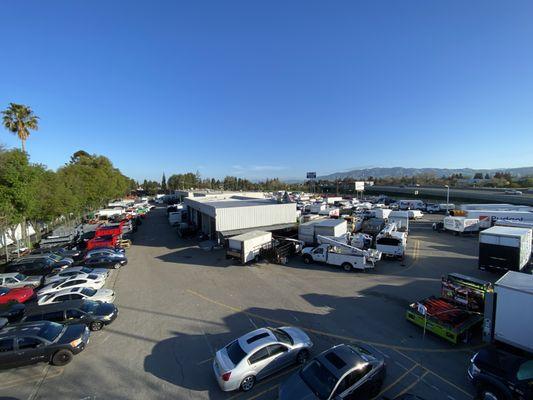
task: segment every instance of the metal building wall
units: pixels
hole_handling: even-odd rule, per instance
[[[281,224],[296,223],[296,203],[287,203],[285,204],[257,205],[221,208],[216,208],[216,231],[225,231],[251,228]]]

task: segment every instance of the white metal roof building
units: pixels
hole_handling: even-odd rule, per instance
[[[210,197],[185,198],[184,203],[188,209],[190,222],[205,234],[214,237],[217,233],[223,236],[231,236],[258,229],[270,231],[279,229],[283,229],[296,226],[297,218],[296,203],[278,203],[271,200],[244,196],[240,193],[227,194]]]

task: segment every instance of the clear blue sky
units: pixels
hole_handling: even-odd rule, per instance
[[[0,30],[3,46],[0,68],[0,108],[11,101],[31,105],[41,118],[41,130],[31,135],[27,148],[33,160],[57,169],[77,149],[107,155],[126,174],[137,179],[160,178],[162,174],[199,170],[203,176],[302,177],[307,170],[327,173],[365,166],[446,167],[497,168],[533,165],[533,1],[427,1],[386,1],[247,1],[111,1],[39,1],[3,0]],[[9,147],[20,144],[4,130],[0,141]]]

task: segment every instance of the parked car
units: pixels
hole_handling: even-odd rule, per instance
[[[92,331],[96,331],[113,322],[118,315],[118,310],[116,306],[110,303],[105,303],[89,300],[71,300],[53,304],[30,307],[27,307],[22,317],[19,322],[50,321],[65,324],[74,324],[83,323]]]
[[[64,366],[71,361],[74,355],[84,350],[90,335],[88,328],[82,324],[65,326],[52,322],[45,321],[41,322],[17,324],[4,327],[0,332],[0,368],[10,368],[40,362],[47,362],[57,366]]]
[[[20,320],[24,314],[25,308],[26,308],[25,304],[19,303],[8,303],[4,304],[0,304],[0,319],[7,319],[8,322],[14,322]]]
[[[62,289],[63,290],[38,297],[37,302],[40,305],[51,304],[69,300],[79,300],[83,299],[106,302],[107,303],[113,303],[115,298],[114,290],[108,289],[96,289],[75,287],[77,288]]]
[[[247,392],[252,389],[256,381],[266,377],[293,363],[305,363],[309,356],[309,349],[314,345],[305,332],[297,328],[291,327],[282,327],[280,328],[261,328],[253,331],[233,341],[217,352],[213,361],[213,369],[220,388],[224,391],[230,391],[240,389]]]
[[[19,272],[25,275],[35,276],[36,275],[45,275],[53,273],[58,272],[67,267],[66,265],[62,266],[58,265],[53,260],[47,259],[37,259],[33,258],[29,259],[24,258],[20,258],[16,260],[9,263],[5,268],[5,272]]]
[[[100,248],[97,248],[87,251],[84,257],[84,259],[85,259],[92,257],[99,256],[108,254],[115,255],[125,255],[125,250],[121,248],[115,248],[104,247]]]
[[[52,283],[76,276],[77,277],[85,277],[89,275],[99,275],[105,278],[109,277],[109,270],[101,268],[91,268],[83,266],[77,267],[70,267],[56,273],[47,275],[44,278],[44,284],[48,284]]]
[[[8,273],[0,274],[0,286],[4,287],[13,288],[19,288],[24,287],[35,288],[41,285],[43,281],[43,276],[27,276],[21,273],[12,272],[14,273]]]
[[[57,281],[46,286],[37,291],[37,295],[40,296],[53,293],[69,288],[77,288],[75,287],[86,288],[99,289],[103,287],[105,283],[105,278],[101,275],[88,275],[85,277],[81,277],[75,276],[67,278],[61,281]]]
[[[515,354],[505,350],[493,346],[482,349],[471,358],[471,363],[468,371],[468,375],[475,387],[479,398],[485,400],[528,400],[533,399],[533,357],[529,356]]]
[[[49,248],[43,247],[45,248],[39,248],[32,250],[31,254],[34,255],[53,254],[63,258],[65,257],[70,258],[74,260],[79,260],[83,255],[81,250],[69,249],[63,247]]]
[[[513,195],[522,195],[523,193],[522,191],[511,189],[507,190],[505,190],[504,194]]]
[[[0,304],[17,303],[23,303],[31,299],[34,295],[34,290],[31,288],[12,288],[0,287]]]
[[[350,399],[363,399],[372,398],[378,394],[385,378],[385,364],[383,358],[373,349],[366,345],[341,344],[328,349],[308,362],[305,366],[281,385],[279,389],[279,400],[320,400],[333,399],[337,400]]]
[[[44,254],[31,254],[24,257],[24,259],[49,259],[56,263],[58,266],[62,267],[66,267],[72,265],[74,262],[73,258],[56,254],[51,253],[48,253]]]
[[[127,264],[128,261],[125,255],[115,254],[104,254],[102,255],[94,256],[87,258],[85,258],[83,262],[85,266],[93,268],[112,268],[117,269]]]

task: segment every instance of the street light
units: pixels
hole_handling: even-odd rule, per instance
[[[449,207],[449,197],[450,189],[449,185],[445,185],[445,186],[447,189],[447,193],[446,210],[446,214],[448,215],[450,214]]]

